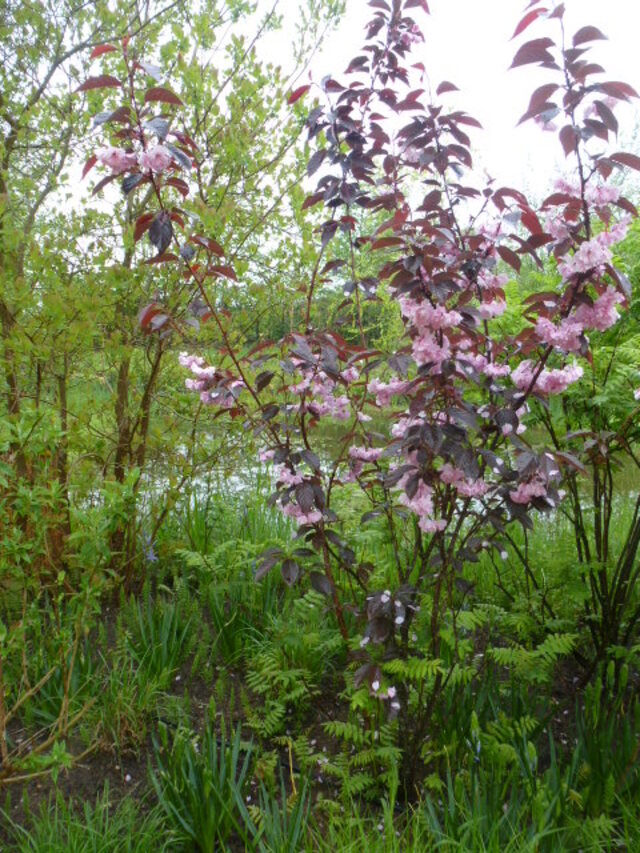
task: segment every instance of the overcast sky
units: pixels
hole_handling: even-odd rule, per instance
[[[548,71],[532,66],[507,71],[518,46],[525,38],[509,41],[527,4],[516,0],[428,0],[432,15],[413,10],[425,34],[425,43],[415,47],[415,59],[425,65],[434,86],[444,79],[452,81],[462,91],[446,96],[451,107],[463,109],[478,118],[484,128],[473,137],[478,162],[501,183],[516,184],[537,194],[544,193],[563,164],[564,157],[555,136],[543,133],[532,124],[516,127],[519,117],[525,112],[531,90],[551,79]],[[607,76],[599,79],[624,80],[640,91],[640,0],[565,0],[567,35],[586,24],[598,26],[609,40],[594,42],[589,56],[606,68]],[[366,0],[346,0],[347,12],[337,31],[331,35],[312,64],[313,77],[318,81],[327,73],[338,77],[363,43],[364,26],[373,13]],[[639,105],[618,109],[621,147],[640,150],[640,134],[634,139],[636,128],[640,123]],[[532,24],[526,32],[526,39],[548,35],[550,21]],[[287,19],[297,0],[283,0],[281,10]]]

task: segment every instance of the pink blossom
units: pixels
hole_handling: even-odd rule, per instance
[[[275,454],[275,450],[271,449],[261,450],[259,453],[259,461],[264,462],[271,461]]]
[[[480,304],[477,310],[483,320],[484,319],[488,320],[502,315],[506,309],[506,301],[499,299],[495,299],[489,302],[484,302]]]
[[[296,504],[292,503],[287,503],[282,509],[283,514],[296,520],[299,525],[311,524],[315,524],[321,521],[322,517],[322,513],[318,510],[314,510],[308,513],[304,513],[302,509]]]
[[[360,461],[356,461],[351,463],[351,467],[348,473],[344,478],[343,482],[347,483],[351,483],[356,482],[358,478],[362,472],[364,465],[364,463]]]
[[[613,287],[608,287],[602,295],[590,306],[583,304],[578,307],[575,313],[576,320],[578,320],[586,327],[592,328],[601,331],[605,331],[617,322],[618,318],[618,314],[615,307],[623,301],[623,297]]]
[[[634,398],[636,401],[640,401],[640,388],[639,388],[634,391]]]
[[[427,330],[423,332],[413,341],[412,354],[417,364],[421,365],[429,363],[434,363],[438,369],[442,362],[451,357],[451,349],[449,339],[443,334],[441,344],[432,332]]]
[[[289,386],[290,391],[295,394],[301,394],[309,388],[311,384],[311,377],[306,377],[296,384]]]
[[[461,315],[455,310],[448,311],[443,305],[434,306],[428,301],[417,302],[407,297],[401,297],[399,301],[403,315],[420,330],[424,329],[435,331],[447,328],[457,327],[462,321]]]
[[[488,241],[493,242],[500,236],[502,229],[502,221],[499,219],[492,219],[492,220],[481,223],[478,228],[478,233],[488,239]]]
[[[401,494],[399,502],[406,506],[416,514],[419,518],[418,525],[421,530],[426,533],[434,533],[444,529],[446,526],[446,521],[433,518],[434,509],[433,502],[433,490],[420,478],[416,492],[411,499],[406,493]],[[400,481],[402,485],[408,479],[409,473]]]
[[[464,479],[464,472],[448,463],[445,463],[442,467],[439,474],[441,481],[448,485],[452,485],[461,479]]]
[[[608,241],[606,245],[612,245],[624,239],[628,231],[630,223],[630,216],[625,216],[608,229],[610,230],[599,235],[603,240]]]
[[[577,317],[563,318],[558,326],[546,318],[542,317],[539,318],[536,325],[536,332],[541,341],[549,345],[554,346],[565,352],[579,352],[581,347],[581,337],[584,327],[583,323],[579,322]]]
[[[544,497],[547,493],[546,485],[541,478],[536,477],[528,482],[520,483],[516,489],[509,492],[509,496],[514,503],[521,504],[527,504],[532,499],[536,497]]]
[[[422,424],[424,420],[422,416],[410,417],[407,416],[400,419],[393,424],[391,428],[391,435],[395,438],[400,438],[404,437],[410,427],[416,424]]]
[[[292,471],[286,466],[282,466],[277,477],[278,481],[289,486],[301,484],[304,480],[303,476]]]
[[[582,243],[576,252],[566,260],[558,265],[559,272],[565,279],[569,278],[573,275],[590,271],[590,270],[599,268],[611,261],[612,255],[607,245],[597,237],[589,241]]]
[[[505,274],[501,274],[497,275],[486,269],[482,269],[477,276],[477,284],[484,290],[492,290],[501,289],[509,282],[509,276]]]
[[[598,186],[592,185],[587,188],[586,195],[587,200],[592,203],[598,205],[603,205],[617,202],[620,196],[620,192],[618,188],[608,185],[600,185]]]
[[[170,150],[165,145],[159,144],[141,153],[139,160],[140,167],[144,170],[156,172],[160,172],[164,170],[170,165],[173,160],[173,156]]]
[[[211,390],[202,392],[200,396],[201,401],[205,404],[217,406],[223,409],[230,409],[236,406],[238,394],[240,389],[245,387],[243,380],[234,380],[225,387],[215,388]]]
[[[570,238],[570,233],[569,228],[561,218],[554,214],[546,217],[544,225],[547,232],[557,241],[561,241]]]
[[[420,478],[416,492],[413,497],[409,498],[405,492],[400,496],[399,501],[420,516],[432,516],[434,510],[433,506],[432,489]]]
[[[353,382],[359,380],[359,372],[356,367],[352,366],[341,372],[342,378],[349,382]]]
[[[96,151],[97,160],[103,165],[111,169],[114,174],[118,174],[135,168],[137,164],[137,159],[135,154],[127,152],[118,148],[108,146],[101,148]]]
[[[352,459],[359,460],[364,462],[377,461],[380,457],[382,453],[382,449],[374,448],[351,447],[349,450],[349,455]]]
[[[553,394],[562,393],[571,384],[580,379],[583,374],[583,368],[576,364],[572,364],[560,369],[544,369],[537,377],[534,390],[544,394]],[[528,390],[533,380],[534,374],[534,366],[530,360],[524,360],[512,374],[513,383],[521,390]]]
[[[489,361],[485,355],[479,354],[466,353],[461,357],[461,361],[465,362],[471,365],[477,372],[482,373],[491,378],[503,377],[509,375],[510,371],[509,365]]]
[[[579,185],[570,183],[566,180],[561,178],[556,180],[554,186],[557,191],[565,194],[577,199],[581,197]]]
[[[418,525],[422,532],[427,533],[434,533],[442,531],[447,528],[447,523],[445,519],[435,520],[437,519],[420,518]]]
[[[439,474],[441,481],[454,487],[459,495],[463,497],[476,498],[484,496],[489,489],[489,485],[481,479],[474,480],[471,478],[467,478],[464,472],[448,463],[445,463],[442,467]]]
[[[397,379],[392,379],[389,383],[385,383],[375,378],[368,382],[367,389],[369,392],[376,395],[376,402],[378,406],[385,407],[389,405],[393,396],[399,395],[405,393],[409,383],[403,380]]]
[[[421,150],[417,147],[412,145],[408,145],[404,150],[403,155],[406,163],[416,166],[419,165]]]
[[[201,367],[205,364],[204,358],[200,356],[189,354],[185,352],[181,352],[178,358],[180,365],[186,368],[191,369],[192,365],[194,364]]]
[[[348,420],[351,414],[349,397],[344,396],[336,397],[328,396],[320,401],[314,400],[309,409],[319,417],[324,416],[332,417],[338,420]]]

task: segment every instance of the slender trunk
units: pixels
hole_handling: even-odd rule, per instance
[[[65,554],[66,542],[71,532],[71,520],[68,487],[69,480],[68,469],[68,413],[67,390],[69,360],[68,354],[64,352],[62,371],[57,378],[60,433],[60,438],[56,453],[56,473],[60,489],[61,505],[48,534],[50,555],[53,564],[52,568],[57,571],[61,568],[67,569]]]

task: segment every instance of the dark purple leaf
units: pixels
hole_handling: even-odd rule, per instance
[[[298,578],[300,573],[300,568],[297,562],[289,558],[283,561],[281,569],[282,578],[289,588],[294,585]]]
[[[597,28],[593,26],[585,26],[578,30],[574,35],[572,41],[574,47],[587,42],[597,40],[606,40],[607,37]]]
[[[76,92],[82,92],[96,89],[109,88],[122,88],[122,83],[118,79],[110,75],[101,75],[96,77],[92,77],[87,80],[76,89]]]
[[[164,211],[160,211],[154,218],[149,227],[149,240],[157,249],[159,255],[163,255],[170,244],[173,236],[173,226],[169,214]]]

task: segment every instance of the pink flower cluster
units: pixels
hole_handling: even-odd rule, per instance
[[[553,346],[567,353],[576,353],[580,351],[581,345],[581,336],[585,327],[574,317],[564,318],[557,326],[547,318],[539,317],[536,326],[536,333],[542,342],[548,345]]]
[[[556,394],[564,392],[569,385],[579,380],[583,374],[583,368],[575,363],[560,369],[543,369],[537,377],[535,383],[534,390],[539,393],[546,394]],[[512,373],[513,382],[519,389],[525,391],[529,389],[533,381],[536,369],[531,360],[525,360]]]
[[[310,512],[306,513],[296,504],[290,502],[282,507],[282,511],[285,516],[293,518],[300,525],[319,523],[322,519],[322,513],[318,510],[313,510]]]
[[[480,287],[483,291],[490,291],[501,290],[509,282],[509,276],[505,274],[495,274],[489,270],[483,269],[478,273],[477,282]]]
[[[286,466],[282,466],[277,477],[278,481],[288,486],[294,486],[302,483],[304,479],[303,475],[296,473]]]
[[[96,152],[97,161],[103,165],[111,169],[114,174],[119,174],[134,168],[137,166],[137,156],[133,153],[128,152],[114,147],[107,146],[99,149]]]
[[[567,279],[576,274],[588,272],[593,269],[599,270],[612,259],[611,246],[623,239],[628,229],[628,221],[624,219],[614,225],[607,231],[602,232],[590,240],[582,243],[574,254],[557,266],[563,278]]]
[[[506,309],[506,301],[499,299],[494,299],[488,302],[482,302],[478,307],[478,312],[482,319],[489,320],[502,315]]]
[[[509,496],[514,503],[521,504],[526,504],[536,497],[544,497],[547,493],[547,488],[543,479],[539,477],[535,477],[527,482],[520,483],[516,489],[509,492]]]
[[[215,405],[225,409],[234,408],[239,390],[244,387],[244,382],[239,379],[223,380],[223,376],[212,366],[207,366],[202,357],[188,354],[183,352],[179,356],[179,364],[191,371],[195,378],[186,378],[185,387],[189,390],[200,393],[201,402],[208,405]]]
[[[367,383],[367,390],[371,393],[376,395],[376,404],[381,407],[385,407],[389,405],[393,396],[404,394],[408,387],[409,383],[403,380],[393,378],[390,382],[386,383],[374,378]]]
[[[322,371],[319,371],[313,375],[306,376],[299,382],[288,389],[293,393],[302,394],[309,389],[316,399],[308,403],[309,411],[317,417],[326,416],[333,417],[339,420],[348,420],[351,415],[351,407],[349,398],[345,395],[333,396],[337,384]],[[354,374],[349,375],[357,377],[357,370]]]
[[[173,160],[173,156],[170,150],[165,145],[159,144],[141,153],[139,160],[140,167],[145,171],[160,172],[166,170]]]
[[[448,311],[443,305],[434,306],[426,300],[419,302],[407,297],[402,297],[398,299],[403,316],[417,328],[419,332],[426,330],[438,331],[447,328],[455,328],[462,322],[462,316],[455,310]]]
[[[356,446],[349,448],[349,455],[352,459],[364,462],[373,462],[378,460],[382,454],[382,449],[374,448],[370,448],[354,447]]]
[[[622,295],[612,287],[608,287],[602,295],[591,306],[583,304],[578,307],[575,313],[576,320],[583,324],[584,327],[595,329],[599,331],[605,331],[617,322],[618,318],[616,306],[624,301]]]
[[[434,519],[433,490],[420,478],[416,492],[410,499],[404,491],[399,498],[399,502],[407,507],[419,517],[418,525],[421,530],[426,533],[432,533],[443,530],[446,526],[446,521]],[[403,487],[409,475],[405,475],[400,482],[399,486]]]
[[[611,261],[612,255],[608,246],[601,241],[597,237],[589,241],[583,242],[576,252],[566,260],[557,266],[563,278],[567,279],[576,274],[587,272],[591,270],[600,268]]]
[[[616,306],[625,300],[613,287],[608,287],[603,294],[590,305],[585,303],[580,304],[572,316],[563,319],[557,326],[545,317],[539,317],[536,326],[536,332],[541,341],[568,353],[576,353],[580,351],[581,345],[581,337],[585,329],[593,329],[604,332],[617,322],[618,318]]]
[[[618,188],[610,185],[589,185],[585,194],[588,202],[599,206],[609,204],[616,203],[620,197],[620,192]]]
[[[139,167],[144,171],[162,172],[173,162],[173,155],[167,146],[159,144],[140,153],[140,155],[117,148],[108,146],[96,150],[96,157],[98,162],[107,167],[116,175]]]
[[[466,477],[464,471],[455,467],[448,463],[445,463],[439,472],[440,480],[447,485],[452,485],[460,496],[471,498],[479,498],[484,496],[489,489],[489,485],[482,479],[475,480]]]
[[[436,372],[439,372],[442,362],[451,358],[452,353],[449,339],[441,332],[438,338],[431,330],[422,330],[418,337],[414,339],[412,347],[412,354],[414,359],[419,366],[432,363]]]
[[[461,362],[471,365],[478,373],[482,373],[491,378],[503,377],[509,375],[510,371],[509,365],[502,363],[490,362],[486,356],[481,354],[474,354],[466,352],[460,356]]]

